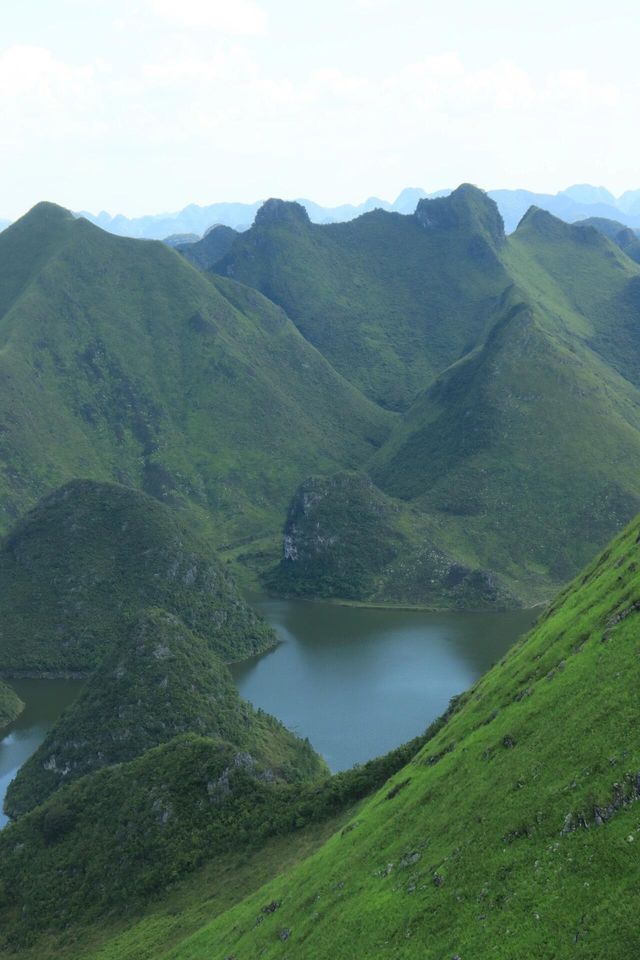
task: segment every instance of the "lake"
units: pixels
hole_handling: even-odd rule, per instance
[[[445,709],[450,698],[465,689],[503,655],[512,643],[534,621],[534,611],[495,613],[434,613],[344,606],[320,602],[254,599],[254,605],[273,626],[282,642],[274,650],[231,667],[241,695],[272,714],[301,736],[307,736],[335,772],[387,751],[418,734]],[[4,732],[0,745],[0,808],[8,785],[22,763],[33,753],[62,711],[77,695],[82,683],[68,680],[24,680],[10,682],[27,706],[22,716]],[[7,821],[0,812],[0,827]]]
[[[299,735],[308,737],[335,772],[383,753],[416,736],[446,708],[451,697],[467,688],[506,652],[515,639],[530,627],[537,614],[532,610],[495,613],[446,613],[342,606],[330,603],[273,599],[253,603],[274,628],[282,642],[276,649],[231,667],[242,697],[276,716]]]

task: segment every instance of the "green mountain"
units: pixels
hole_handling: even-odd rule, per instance
[[[24,704],[10,687],[0,680],[0,730],[16,719],[24,708]]]
[[[629,257],[637,262],[640,262],[640,234],[638,230],[634,230],[620,222],[599,217],[591,217],[579,222],[581,226],[591,226],[607,237],[615,242]]]
[[[202,269],[210,269],[227,254],[239,233],[230,227],[223,225],[216,225],[207,230],[203,237],[191,242],[177,242],[172,244],[189,262]]]
[[[268,582],[292,593],[327,592],[340,596],[408,602],[450,603],[444,583],[430,594],[430,571],[441,562],[423,565],[422,581],[411,582],[419,553],[444,557],[454,566],[485,575],[528,603],[544,600],[640,509],[640,270],[619,248],[591,226],[569,225],[533,207],[512,236],[505,238],[495,204],[480,191],[465,185],[449,197],[421,201],[415,215],[406,217],[379,211],[346,225],[310,225],[294,204],[268,203],[250,231],[238,238],[220,268],[257,285],[284,306],[303,332],[357,383],[383,403],[397,405],[387,393],[364,382],[371,371],[386,369],[395,385],[403,383],[405,401],[421,380],[423,385],[385,443],[363,467],[379,489],[373,499],[387,498],[387,511],[410,535],[399,548],[401,530],[380,527],[374,538],[404,562],[402,577],[388,576],[378,553],[364,549],[353,564],[358,536],[331,538],[347,513],[352,533],[358,521],[348,492],[335,485],[323,503],[322,530],[337,576],[320,583],[327,570],[313,573],[290,552]],[[419,327],[417,310],[422,318],[420,345],[400,374],[383,343],[383,328],[395,343],[401,343],[406,322]],[[291,500],[285,538],[299,512],[300,492]],[[463,591],[454,601],[462,605],[476,602]],[[343,576],[346,569],[357,574],[359,587]],[[348,341],[333,340],[334,324]],[[411,390],[406,378],[416,373]],[[367,298],[378,302],[378,314]]]
[[[271,647],[276,642],[272,630],[246,605],[224,566],[218,561],[208,541],[195,533],[186,516],[139,492],[118,485],[78,479],[69,483],[42,500],[6,537],[0,548],[0,670],[6,675],[45,675],[84,674],[98,666],[107,652],[129,636],[130,626],[145,607],[160,607],[179,619],[215,653],[230,662]]]
[[[386,496],[363,474],[344,472],[328,477],[312,477],[302,484],[292,500],[285,525],[283,555],[279,565],[264,577],[267,587],[279,594],[308,597],[339,597],[361,601],[409,603],[441,608],[445,607],[480,609],[488,606],[510,608],[518,607],[518,600],[492,572],[463,564],[439,549],[440,534],[428,516],[417,508]]]
[[[640,742],[637,720],[637,691],[640,678],[637,637],[640,606],[640,520],[636,520],[554,600],[535,627],[421,738],[381,766],[379,761],[313,786],[290,785],[275,789],[240,772],[242,787],[230,798],[224,827],[203,800],[223,763],[207,740],[179,739],[136,760],[83,778],[0,834],[1,905],[5,945],[34,944],[22,956],[42,956],[37,927],[61,925],[52,956],[98,960],[198,960],[213,957],[360,958],[487,957],[559,960],[580,955],[591,958],[633,956],[637,945]],[[161,891],[174,862],[177,871],[197,868],[191,880],[147,906],[144,916],[116,922],[111,911],[136,889]],[[246,842],[251,869],[269,880],[255,889],[239,861],[224,877],[234,891],[223,904],[214,877],[231,845],[237,854]],[[343,813],[331,838],[320,844],[296,833],[330,812]],[[70,925],[93,914],[113,939],[100,947],[99,929]],[[279,846],[265,863],[267,838],[280,830],[291,859]],[[216,865],[207,875],[191,844]],[[375,791],[355,808],[352,804],[370,787]],[[390,777],[374,790],[383,771]]]
[[[497,254],[505,242],[501,219],[495,205],[478,189],[464,184],[449,197],[420,201],[414,214],[407,216],[375,210],[345,224],[312,225],[302,205],[270,199],[258,212],[253,227],[238,237],[229,253],[214,269],[258,289],[284,309],[310,343],[317,347],[341,374],[384,408],[403,410],[438,374],[483,339],[491,325],[496,303],[509,280]]]
[[[308,474],[358,466],[387,435],[393,418],[358,394],[301,335],[280,309],[258,294],[228,280],[211,281],[163,243],[117,238],[51,204],[40,204],[0,235],[0,526],[6,528],[42,495],[75,476],[118,481],[171,503],[187,504],[201,522],[210,524],[219,545],[240,544],[258,536],[273,537],[293,490]]]
[[[177,617],[161,610],[145,610],[124,638],[104,659],[75,703],[62,716],[37,750],[19,771],[6,794],[5,811],[15,819],[42,802],[58,788],[100,768],[131,760],[152,748],[187,733],[222,740],[247,753],[272,776],[287,780],[303,777],[311,778],[327,771],[325,765],[306,742],[299,740],[266,713],[257,713],[240,699],[227,667],[212,653],[209,643],[187,629]]]

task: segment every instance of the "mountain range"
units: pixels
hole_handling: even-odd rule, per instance
[[[12,823],[0,832],[0,955],[25,960],[114,960],[454,958],[615,958],[638,953],[637,843],[640,790],[639,683],[640,511],[640,270],[633,232],[604,214],[575,225],[532,205],[509,233],[495,199],[466,183],[443,197],[408,197],[406,212],[373,209],[345,222],[315,224],[303,204],[271,198],[244,231],[218,226],[201,239],[158,242],[116,236],[53,204],[42,203],[0,234],[0,676],[83,676],[85,686],[17,776],[5,799]],[[545,604],[531,632],[414,740],[362,766],[331,776],[312,746],[239,698],[226,664],[274,647],[276,635],[248,606],[236,581],[282,595],[471,610]],[[12,722],[23,704],[0,679],[0,726]],[[599,190],[572,188],[571,201],[600,209],[609,198]]]
[[[617,198],[607,188],[578,183],[554,194],[543,193],[521,189],[496,189],[488,191],[488,195],[496,201],[508,232],[512,232],[529,207],[538,206],[569,222],[573,222],[595,217],[620,221],[627,226],[640,229],[640,190],[627,190]],[[120,236],[165,240],[171,244],[200,239],[212,226],[223,225],[241,231],[250,227],[264,200],[250,203],[223,202],[204,205],[190,204],[177,212],[128,217],[122,214],[112,215],[104,211],[94,214],[84,210],[77,214],[110,232]],[[344,204],[332,207],[323,206],[309,199],[296,199],[306,210],[312,222],[319,223],[346,222],[376,209],[405,214],[413,213],[419,200],[449,195],[451,188],[428,193],[418,186],[403,189],[393,202],[373,196],[358,204]],[[0,231],[10,225],[10,220],[0,220]]]
[[[116,237],[52,204],[41,204],[0,235],[0,391],[2,522],[5,531],[48,491],[79,476],[136,488],[177,511],[232,562],[237,576],[255,584],[258,575],[296,595],[340,595],[339,582],[352,599],[467,606],[541,602],[640,508],[640,340],[640,267],[601,228],[568,224],[534,207],[508,237],[496,203],[475,187],[465,184],[446,197],[420,200],[414,215],[375,210],[343,224],[313,225],[302,205],[274,199],[262,205],[250,230],[225,234],[195,258],[188,248]],[[351,476],[332,486],[323,506],[321,533],[313,534],[304,517],[312,502],[299,493],[312,477]],[[391,551],[362,550],[358,575],[351,584],[335,570],[345,569],[344,549],[357,540],[366,513],[368,543],[385,540]],[[291,521],[294,498],[307,507]]]
[[[629,190],[617,198],[605,188],[583,184],[572,186],[555,194],[548,194],[520,189],[489,189],[488,194],[497,204],[504,221],[507,232],[512,232],[530,206],[538,206],[569,222],[595,217],[618,220],[631,227],[640,228],[640,190]],[[175,213],[129,218],[122,215],[111,216],[104,212],[94,216],[83,211],[81,215],[107,230],[119,235],[163,239],[171,234],[204,234],[212,225],[221,224],[240,230],[246,229],[252,224],[263,201],[251,203],[220,203],[202,206],[192,204]],[[322,206],[309,199],[297,199],[306,210],[312,222],[319,223],[345,222],[377,209],[405,214],[413,213],[419,201],[448,195],[452,190],[441,190],[429,193],[420,188],[404,188],[393,202],[389,202],[374,196],[359,204],[345,204],[333,207]]]

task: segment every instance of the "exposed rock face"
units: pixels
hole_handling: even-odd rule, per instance
[[[254,223],[257,226],[263,226],[269,224],[283,223],[292,224],[296,223],[308,225],[310,221],[307,211],[300,203],[293,201],[285,201],[280,199],[272,198],[266,201],[257,212]]]
[[[438,606],[481,607],[516,604],[493,573],[464,565],[434,547],[428,532],[409,509],[387,497],[363,474],[345,472],[329,477],[312,477],[298,488],[290,506],[284,531],[282,560],[278,568],[269,575],[268,584],[272,589],[294,595],[429,604]]]
[[[425,229],[464,229],[476,234],[482,234],[496,246],[502,245],[505,241],[504,224],[496,203],[477,187],[469,184],[463,184],[448,196],[431,199],[423,199],[418,202],[414,215]]]

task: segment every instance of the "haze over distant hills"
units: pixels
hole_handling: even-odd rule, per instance
[[[531,204],[540,207],[569,222],[595,217],[619,220],[626,226],[640,228],[640,189],[627,191],[617,198],[604,187],[583,184],[572,186],[555,194],[546,194],[520,189],[497,189],[488,191],[488,195],[495,200],[505,223],[506,233],[512,232]],[[82,215],[104,229],[117,235],[156,239],[163,239],[173,234],[194,233],[202,236],[213,224],[221,224],[243,230],[251,225],[263,201],[251,203],[225,202],[202,206],[191,204],[179,212],[129,218],[120,214],[112,216],[104,211],[96,215],[83,211]],[[452,190],[444,189],[429,193],[418,187],[407,187],[391,202],[373,196],[358,204],[345,204],[333,207],[324,206],[305,198],[297,198],[313,223],[329,223],[349,221],[367,212],[378,209],[406,214],[413,213],[420,199],[447,196]]]
[[[618,221],[624,226],[640,230],[640,189],[626,191],[617,198],[606,187],[577,184],[555,194],[540,193],[523,189],[490,189],[487,194],[497,202],[507,233],[512,232],[529,207],[535,205],[568,222],[574,222],[588,218],[601,218]],[[95,214],[83,210],[77,214],[115,235],[139,238],[168,240],[172,244],[197,240],[215,225],[223,225],[238,230],[248,229],[264,200],[259,200],[251,203],[221,202],[204,205],[190,204],[179,211],[131,217],[120,214],[112,215],[105,211]],[[420,199],[448,196],[452,189],[443,189],[429,193],[419,187],[406,187],[392,202],[373,196],[358,204],[347,203],[333,207],[319,204],[310,199],[297,197],[296,201],[304,207],[313,223],[332,223],[348,221],[375,209],[406,214],[413,213]],[[0,218],[0,231],[9,226],[11,221]]]

